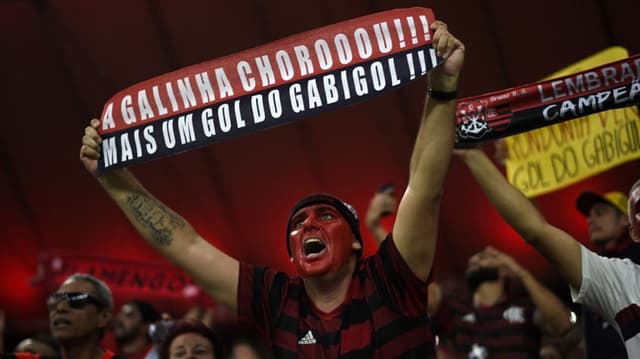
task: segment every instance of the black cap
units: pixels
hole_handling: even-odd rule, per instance
[[[596,203],[604,203],[613,207],[626,216],[627,214],[627,206],[628,198],[624,193],[617,191],[608,192],[601,194],[589,191],[585,191],[579,195],[576,201],[576,208],[586,217],[588,217],[591,209]]]
[[[315,193],[305,197],[295,204],[292,209],[288,221],[286,231],[286,243],[289,256],[292,256],[289,240],[289,236],[292,218],[300,209],[317,204],[327,204],[337,209],[342,214],[349,224],[354,235],[361,245],[363,245],[361,234],[359,228],[359,219],[356,210],[351,205],[336,197],[326,193]]]

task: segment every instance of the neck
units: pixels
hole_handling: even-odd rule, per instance
[[[118,349],[120,354],[130,355],[139,353],[147,347],[148,343],[146,336],[142,335],[139,335],[126,342],[122,343],[118,343]]]
[[[331,272],[321,276],[303,278],[305,290],[310,299],[316,308],[325,313],[329,313],[339,307],[345,300],[357,262],[356,256],[352,256],[349,262],[334,272]]]
[[[99,344],[99,340],[82,340],[76,341],[69,343],[61,343],[61,359],[98,359],[102,358],[104,352]]]
[[[621,243],[625,242],[628,238],[628,234],[625,232],[616,238],[611,239],[607,241],[603,241],[599,243],[596,243],[599,252],[610,251],[615,250],[618,246]]]
[[[495,281],[486,281],[481,283],[475,291],[473,296],[474,306],[492,306],[501,300],[504,296],[504,281],[500,279]]]

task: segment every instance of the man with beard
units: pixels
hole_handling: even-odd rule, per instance
[[[487,247],[469,258],[465,279],[468,287],[471,291],[471,297],[447,294],[436,309],[434,320],[438,333],[444,340],[443,344],[455,357],[480,359],[495,358],[538,358],[542,333],[552,336],[560,336],[567,332],[572,325],[569,311],[559,298],[535,279],[533,275],[508,255],[492,247]],[[513,290],[520,283],[527,294],[517,293]]]
[[[445,59],[441,65],[429,72],[429,94],[410,162],[409,183],[400,205],[392,233],[374,256],[363,259],[358,217],[352,207],[336,197],[324,194],[307,196],[294,206],[286,227],[286,239],[290,258],[301,277],[291,277],[286,274],[240,262],[217,249],[199,235],[189,223],[158,201],[126,170],[115,170],[98,177],[96,172],[101,140],[96,131],[99,121],[95,120],[86,128],[80,152],[81,160],[87,170],[94,175],[146,240],[165,256],[190,274],[195,281],[219,303],[237,310],[240,316],[247,317],[258,326],[277,357],[336,358],[345,356],[386,358],[393,357],[433,357],[434,345],[426,309],[426,282],[433,260],[442,187],[449,163],[454,136],[457,85],[464,58],[464,45],[449,33],[444,23],[437,21],[431,25],[434,31],[433,46],[437,54]]]
[[[481,149],[471,149],[458,152],[489,199],[504,219],[530,244],[545,256],[554,265],[569,284],[573,300],[577,303],[585,305],[601,315],[616,331],[624,343],[629,357],[634,358],[640,357],[640,294],[640,266],[629,259],[609,258],[597,255],[561,229],[548,223],[535,206],[518,190],[509,183]],[[627,208],[630,235],[633,242],[640,243],[640,180],[631,187]]]
[[[113,329],[113,333],[118,349],[118,354],[128,359],[138,359],[147,358],[152,351],[153,344],[149,335],[149,325],[160,319],[160,314],[151,304],[141,300],[133,299],[123,305],[114,319]]]
[[[602,194],[589,191],[581,193],[576,202],[576,207],[587,219],[590,240],[594,245],[598,254],[607,257],[628,258],[636,263],[640,263],[640,244],[634,243],[629,236],[629,222],[627,210],[628,197],[622,193],[615,191]],[[586,358],[595,358],[624,359],[628,357],[623,343],[614,329],[601,316],[583,307],[584,336],[586,347]]]

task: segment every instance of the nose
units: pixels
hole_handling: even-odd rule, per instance
[[[67,301],[65,300],[58,300],[57,302],[49,306],[49,311],[52,312],[64,312],[69,311],[69,307]]]
[[[316,217],[312,215],[311,215],[307,217],[306,217],[304,221],[302,222],[302,226],[303,230],[315,229],[318,228],[318,221]]]

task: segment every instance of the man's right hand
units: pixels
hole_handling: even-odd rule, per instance
[[[97,171],[97,161],[100,157],[100,155],[102,140],[97,131],[99,124],[99,120],[95,119],[92,119],[89,126],[85,127],[84,135],[82,138],[82,145],[80,149],[80,159],[86,170],[96,177],[98,176]]]

